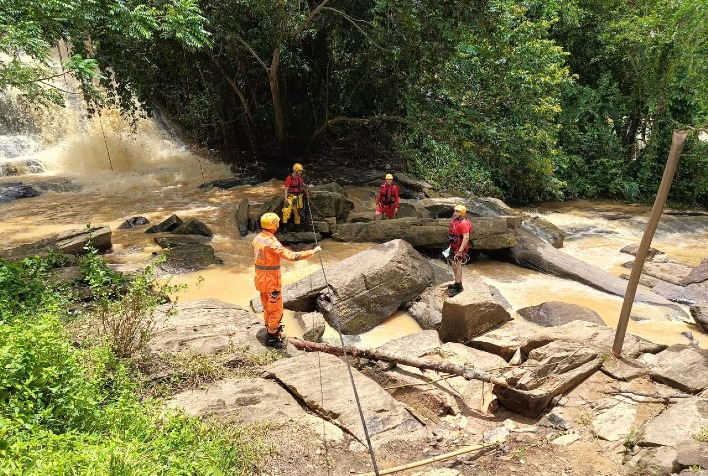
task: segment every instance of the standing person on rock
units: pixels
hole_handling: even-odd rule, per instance
[[[264,318],[267,334],[264,345],[280,349],[285,346],[284,339],[282,335],[283,326],[281,322],[283,314],[282,287],[280,264],[282,258],[291,261],[296,261],[308,258],[321,251],[321,247],[316,245],[315,249],[298,252],[294,252],[286,248],[276,239],[275,234],[279,225],[279,218],[277,214],[269,212],[262,215],[260,220],[262,231],[253,239],[252,246],[254,254],[255,272],[255,287],[260,293],[260,297],[264,310]]]
[[[399,206],[399,193],[398,186],[393,183],[393,174],[386,174],[384,183],[380,187],[379,193],[376,202],[375,221],[379,220],[384,213],[390,219],[397,215]]]
[[[285,183],[284,207],[282,210],[284,231],[292,212],[294,224],[299,225],[301,221],[300,211],[304,206],[304,199],[308,196],[307,187],[304,182],[303,175],[304,170],[302,164],[296,163],[293,167],[293,173],[286,178]]]
[[[448,235],[448,239],[450,246],[450,254],[452,257],[452,265],[455,283],[448,286],[448,294],[451,298],[463,291],[462,280],[462,265],[468,260],[467,253],[469,249],[470,235],[472,228],[471,223],[466,217],[466,206],[459,204],[454,207],[454,212],[449,226]]]

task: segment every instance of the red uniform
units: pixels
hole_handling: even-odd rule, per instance
[[[283,247],[270,230],[264,230],[254,238],[252,244],[255,267],[255,287],[260,292],[260,296],[264,309],[264,320],[269,333],[275,333],[279,327],[283,312],[282,296],[281,290],[282,286],[280,264],[282,258],[292,261],[305,259],[316,254],[312,249],[300,252],[295,252]]]
[[[454,219],[450,222],[448,233],[448,240],[450,244],[452,254],[456,254],[460,249],[463,239],[463,234],[467,233],[471,233],[472,228],[471,223],[467,218],[461,217]],[[469,249],[469,240],[464,250],[460,250],[466,254]]]
[[[285,180],[285,186],[287,190],[287,197],[282,211],[283,219],[283,223],[287,223],[292,213],[295,224],[300,224],[301,220],[299,210],[303,209],[304,205],[304,196],[306,189],[302,176],[292,172]]]
[[[377,207],[376,212],[381,214],[385,214],[389,218],[393,218],[396,210],[399,206],[399,193],[397,185],[384,183],[380,187],[379,194],[376,203]]]

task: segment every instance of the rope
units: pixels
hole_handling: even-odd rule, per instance
[[[99,122],[101,130],[103,137],[104,143],[107,153],[109,163],[111,171],[113,171],[112,161],[111,160],[109,148],[107,144],[107,141],[103,126],[102,125],[101,113],[99,112],[98,114]]]
[[[374,471],[375,476],[380,475],[376,460],[374,450],[370,438],[359,396],[355,384],[352,370],[349,361],[344,341],[340,323],[334,305],[334,294],[330,289],[326,275],[322,258],[321,251],[318,255],[326,287],[330,292],[330,298],[333,306],[333,310],[332,314],[340,340],[341,347],[343,351],[343,357],[346,364],[360,417],[362,424]],[[309,208],[310,219],[315,242],[315,245],[318,246],[317,237],[311,208]],[[307,200],[311,206],[317,208],[312,202],[308,193]]]

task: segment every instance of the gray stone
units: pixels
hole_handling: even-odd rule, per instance
[[[704,282],[708,280],[708,258],[703,258],[701,262],[697,267],[690,271],[690,273],[681,280],[679,284],[683,285],[687,285],[691,284]]]
[[[630,459],[626,465],[633,469],[634,473],[644,476],[669,476],[679,469],[675,461],[677,454],[676,448],[666,447],[660,447],[656,448],[645,448],[641,449]]]
[[[570,430],[573,424],[573,420],[565,417],[559,409],[554,408],[539,421],[538,424],[540,426],[548,427],[564,431]]]
[[[704,333],[708,333],[708,304],[701,303],[703,304],[695,304],[690,306],[690,312],[692,317],[694,321],[701,329]]]
[[[199,220],[195,218],[191,218],[186,221],[173,230],[172,229],[172,233],[182,235],[199,235],[207,237],[213,236],[212,230],[205,224]]]
[[[181,235],[155,238],[155,242],[165,249],[166,260],[158,266],[163,271],[172,274],[183,274],[204,269],[213,264],[219,264],[223,262],[215,256],[214,249],[209,245],[202,243],[203,238],[199,239],[199,235]]]
[[[594,409],[597,414],[594,418],[591,425],[593,434],[602,439],[610,441],[616,441],[626,438],[631,432],[635,425],[636,413],[636,405],[628,398],[620,396],[602,399]]]
[[[682,442],[691,440],[693,436],[708,426],[708,401],[696,398],[682,399],[670,406],[659,415],[646,424],[643,436],[639,444],[643,446],[672,446],[676,447]]]
[[[305,353],[292,358],[280,360],[269,365],[266,369],[267,374],[278,381],[304,402],[307,407],[341,427],[354,436],[361,442],[366,442],[357,406],[354,402],[347,366],[342,360],[330,354],[316,353]],[[404,405],[398,402],[377,384],[353,368],[352,371],[367,427],[372,442],[376,447],[393,439],[411,441],[424,436],[423,426],[409,414]],[[322,389],[326,389],[327,398],[322,399]]]
[[[695,442],[693,443],[684,444],[679,447],[676,461],[681,468],[690,468],[696,466],[704,469],[708,469],[708,445],[704,442]]]
[[[167,304],[157,308],[154,315],[155,326],[148,347],[151,351],[159,353],[163,352],[174,353],[189,352],[200,355],[212,355],[238,351],[243,352],[263,353],[268,350],[258,340],[257,333],[264,330],[262,319],[250,313],[239,306],[212,299],[204,299],[176,304],[177,315],[167,315],[173,304]]]
[[[612,355],[603,361],[602,367],[602,371],[616,380],[629,381],[650,374],[651,370],[640,361],[627,357],[617,358]],[[648,355],[654,357],[654,354],[643,354]]]
[[[165,233],[170,232],[174,230],[182,224],[183,222],[175,213],[168,218],[162,222],[147,229],[144,233]]]
[[[411,301],[406,305],[409,315],[425,330],[439,328],[442,318],[442,308],[444,300],[447,298],[447,285],[441,286],[431,286],[418,296],[415,301]]]
[[[690,273],[691,268],[682,264],[670,261],[657,262],[647,261],[643,264],[642,275],[647,275],[672,284],[679,285],[683,279]],[[628,262],[623,265],[629,269],[633,269],[634,262]]]
[[[140,226],[151,223],[149,221],[146,217],[136,216],[124,221],[118,228],[120,230],[131,229],[137,226]]]
[[[701,349],[690,345],[675,344],[655,355],[656,359],[650,364],[653,379],[659,382],[689,393],[696,393],[708,387],[708,350]]]
[[[601,325],[606,325],[598,313],[587,307],[575,304],[556,301],[549,301],[536,306],[526,307],[518,310],[517,313],[527,320],[535,324],[545,327],[554,327],[578,320],[592,322]]]
[[[7,250],[2,253],[2,258],[8,260],[21,260],[27,257],[36,255],[43,256],[47,256],[47,250],[68,255],[82,255],[88,253],[87,246],[89,242],[93,248],[100,252],[109,250],[112,246],[112,233],[110,227],[101,225],[90,228],[76,229],[60,232],[49,237],[30,244],[26,244]]]
[[[529,231],[542,240],[555,248],[562,248],[566,234],[556,226],[544,218],[538,217],[523,219],[522,228]]]
[[[511,321],[501,327],[487,332],[470,340],[467,344],[471,347],[478,349],[500,356],[508,362],[521,347],[525,345],[530,337],[538,332],[526,324],[516,321]]]
[[[465,283],[464,291],[452,298],[447,299],[443,304],[441,325],[439,330],[441,341],[446,342],[466,342],[474,337],[503,324],[511,319],[509,312],[496,302],[492,296],[488,285],[478,280]]]
[[[490,429],[483,432],[483,443],[499,442],[503,441],[509,436],[510,432],[506,427],[503,426],[491,429]]]
[[[625,253],[634,256],[636,256],[639,248],[639,244],[633,244],[631,245],[627,245],[620,250],[621,253]],[[657,255],[662,253],[661,251],[655,248],[649,247],[647,254],[647,259],[651,260],[653,258]]]
[[[596,349],[574,343],[557,341],[531,351],[527,361],[521,365],[503,374],[510,387],[495,386],[494,393],[501,404],[510,409],[527,416],[534,417],[540,415],[555,396],[565,393],[583,381],[601,367],[602,358]]]
[[[317,312],[312,312],[297,316],[297,320],[303,329],[303,340],[314,342],[319,342],[325,330],[325,326],[326,322],[322,314]]]
[[[652,288],[652,292],[656,293],[672,301],[682,304],[691,305],[708,302],[708,282],[697,283],[684,286],[677,285],[666,282],[662,282]]]
[[[377,350],[391,354],[400,355],[408,357],[420,357],[433,350],[438,348],[442,345],[437,331],[431,330],[427,330],[405,336],[388,342],[378,347]]]
[[[38,196],[42,193],[30,185],[29,185],[18,182],[9,182],[0,184],[0,203],[7,202],[22,198],[29,198]]]
[[[247,198],[243,198],[238,207],[236,214],[236,224],[239,231],[240,236],[244,237],[248,234],[249,230],[250,203]]]

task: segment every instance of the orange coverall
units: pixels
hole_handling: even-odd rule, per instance
[[[277,332],[282,318],[283,308],[281,288],[282,288],[280,265],[281,258],[291,261],[295,261],[308,258],[316,253],[312,250],[295,252],[283,247],[270,230],[264,230],[253,239],[252,246],[254,254],[255,270],[255,287],[260,292],[260,296],[264,309],[264,320],[268,332],[272,334]]]

